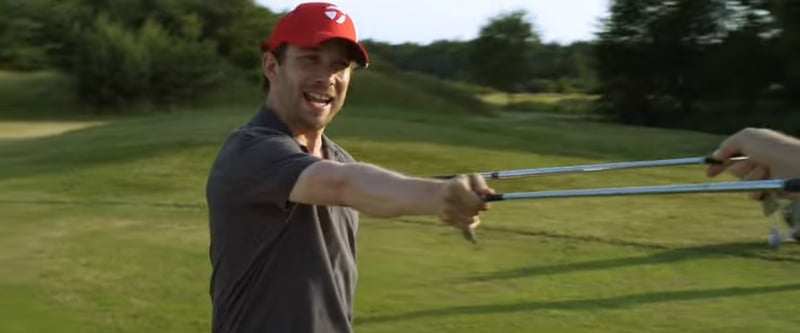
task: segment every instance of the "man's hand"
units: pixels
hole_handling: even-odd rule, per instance
[[[460,175],[449,180],[444,183],[440,192],[442,206],[439,211],[438,216],[444,222],[457,228],[464,230],[474,230],[480,224],[479,213],[490,209],[490,204],[481,199],[483,195],[494,194],[494,190],[488,187],[483,177],[478,174],[470,174],[468,175]]]
[[[728,167],[728,171],[735,176],[742,180],[761,180],[770,179],[770,169],[765,165],[756,163],[749,159],[747,160],[739,161]],[[765,197],[766,192],[760,191],[762,192],[753,192],[748,194],[749,198],[753,200],[760,201]]]
[[[772,130],[755,128],[746,128],[725,139],[712,156],[717,159],[724,161],[736,155],[747,155],[747,160],[734,163],[730,166],[722,165],[712,165],[708,167],[706,172],[708,176],[714,177],[727,170],[736,177],[745,180],[755,180],[785,178],[796,177],[800,176],[800,140]],[[763,199],[764,192],[750,193],[750,198],[757,200]]]

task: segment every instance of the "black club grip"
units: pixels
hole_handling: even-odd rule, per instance
[[[482,197],[483,201],[488,202],[495,201],[499,201],[504,200],[503,194],[488,194],[486,195],[482,195]]]
[[[784,191],[789,192],[800,192],[800,178],[792,178],[794,179],[789,179],[785,181],[784,186]]]
[[[705,164],[714,165],[720,165],[724,164],[729,161],[724,161],[714,158],[711,156],[707,156],[704,161]],[[736,154],[730,157],[733,158],[744,157],[744,155],[740,154]]]

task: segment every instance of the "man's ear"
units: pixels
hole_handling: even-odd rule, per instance
[[[276,77],[279,64],[275,56],[270,52],[263,52],[262,55],[262,73],[268,80],[273,81]]]

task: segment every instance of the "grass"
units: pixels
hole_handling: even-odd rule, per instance
[[[426,216],[386,220],[364,217],[358,235],[359,284],[355,303],[357,332],[519,332],[542,331],[575,332],[794,332],[800,321],[793,308],[800,293],[800,248],[793,243],[774,250],[763,245],[769,222],[760,216],[759,207],[741,194],[697,195],[497,202],[484,214],[477,245],[470,245],[455,231]],[[0,260],[0,332],[174,332],[207,331],[210,324],[208,239],[203,190],[209,165],[226,134],[256,111],[256,101],[251,105],[186,109],[170,113],[110,119],[94,126],[53,134],[0,139],[0,243],[4,245]],[[424,176],[461,171],[478,171],[638,159],[703,155],[712,150],[722,137],[686,131],[672,131],[549,118],[485,117],[414,90],[397,89],[417,97],[374,100],[354,98],[329,130],[331,136],[358,158],[411,174]],[[698,165],[491,182],[498,191],[633,185],[707,181]]]
[[[534,113],[555,115],[580,116],[585,117],[596,113],[593,103],[598,96],[578,93],[525,93],[511,94],[510,99],[508,94],[502,93],[487,93],[479,96],[485,102],[508,111],[524,113],[529,114]]]
[[[103,122],[96,121],[92,122],[86,121],[77,121],[73,122],[59,121],[44,122],[16,121],[5,121],[0,124],[0,139],[27,138],[46,136],[60,134],[67,132],[102,124]]]
[[[518,93],[516,94],[512,94],[512,100],[518,102],[530,102],[555,103],[566,99],[589,100],[596,98],[596,96],[579,93]],[[481,97],[484,101],[495,104],[505,104],[509,97],[507,93],[496,92],[484,94]]]

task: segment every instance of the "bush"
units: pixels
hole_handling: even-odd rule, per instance
[[[155,21],[147,20],[139,30],[134,32],[100,14],[91,29],[75,33],[78,44],[69,71],[74,75],[78,97],[81,102],[103,109],[138,102],[152,102],[159,105],[171,105],[208,92],[221,80],[224,63],[217,54],[214,43],[170,35]]]
[[[143,96],[147,86],[148,76],[148,58],[144,49],[139,46],[135,35],[118,24],[101,15],[95,20],[93,30],[77,34],[78,45],[71,68],[76,80],[76,89],[79,100],[97,106],[114,106],[134,100]]]
[[[149,58],[149,73],[147,94],[149,99],[159,105],[171,105],[203,94],[214,88],[223,76],[224,61],[216,54],[216,45],[209,41],[197,41],[171,36],[155,21],[148,20],[139,32],[139,39],[140,47],[144,49]]]

